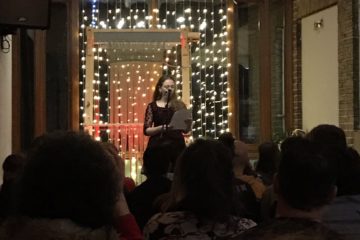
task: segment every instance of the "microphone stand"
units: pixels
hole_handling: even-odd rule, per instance
[[[167,101],[165,107],[165,108],[167,112],[167,118],[165,122],[165,131],[167,131],[168,127],[168,123],[167,123],[169,120],[169,113],[170,115],[169,108],[169,103],[171,95],[171,91],[170,88],[167,92]]]

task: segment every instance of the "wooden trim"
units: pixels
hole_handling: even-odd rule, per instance
[[[319,1],[309,0],[298,0],[296,3],[298,9],[296,17],[296,19],[299,19],[304,18],[313,14],[317,12],[319,12],[323,10],[338,4],[338,0],[323,0]]]
[[[34,74],[34,137],[39,136],[46,132],[46,31],[36,30],[34,33],[34,65],[35,69]]]
[[[240,79],[239,72],[239,64],[237,56],[238,52],[239,51],[235,50],[231,52],[234,55],[232,63],[234,68],[233,89],[230,89],[230,91],[234,91],[234,96],[233,109],[234,109],[233,113],[234,123],[235,121],[234,131],[232,131],[233,135],[238,139],[240,139],[240,113],[239,108],[240,104],[239,95],[240,90],[239,77]],[[234,32],[236,32],[239,26],[238,25],[238,21],[235,21],[235,19],[238,19],[239,12],[237,7],[235,6],[234,6]],[[238,40],[237,34],[234,34],[233,38],[233,42],[237,45],[239,38]]]
[[[188,39],[187,35],[188,31],[183,31],[181,36],[185,39],[185,43],[181,48],[181,61],[182,67],[181,65],[182,75],[182,101],[187,105],[185,106],[189,107],[191,103],[190,96],[190,92],[191,72],[191,61],[190,57],[191,53],[189,47]]]
[[[293,83],[293,40],[292,42],[293,36],[293,1],[284,1],[285,3],[284,9],[285,19],[285,44],[284,49],[285,53],[284,70],[284,87],[285,111],[285,129],[286,133],[290,133],[294,128],[294,113],[293,108],[294,110],[293,97],[293,87],[292,89]]]
[[[70,94],[69,99],[69,106],[70,110],[69,117],[69,128],[75,131],[79,130],[80,118],[80,114],[79,109],[80,105],[79,103],[80,99],[79,88],[79,42],[79,32],[78,34],[79,26],[79,8],[80,3],[79,0],[68,0],[67,8],[68,14],[69,25],[68,26],[68,44],[67,48],[68,54],[68,61],[69,65],[68,74],[70,80],[69,83],[69,90]]]
[[[149,6],[149,15],[153,16],[152,17],[151,21],[151,25],[152,25],[150,29],[157,29],[158,19],[157,20],[158,14],[158,10],[159,12],[158,5],[158,0],[151,0],[151,4]],[[157,11],[155,11],[153,10],[157,9]]]
[[[270,5],[269,0],[265,0],[259,5],[260,15],[260,51],[261,55],[260,60],[260,137],[259,142],[271,140],[272,127],[271,126],[271,48],[270,43],[271,45],[270,20]]]
[[[18,30],[16,34],[12,36],[12,152],[21,152],[21,110],[20,112],[21,106],[21,71],[20,48],[20,30]]]
[[[93,105],[94,100],[93,97],[94,97],[93,90],[94,68],[94,54],[93,50],[94,44],[94,36],[93,29],[91,28],[86,28],[86,37],[87,41],[86,52],[86,68],[85,89],[86,90],[85,97],[85,107],[84,112],[85,110],[84,124],[85,126],[89,126],[87,130],[91,135],[92,133],[92,128],[94,112]]]
[[[234,133],[237,138],[239,134],[236,122],[237,118],[235,113],[236,109],[235,78],[235,70],[234,63],[236,58],[235,57],[236,51],[227,51],[228,64],[227,68],[228,74],[228,87],[230,90],[228,93],[228,119],[230,132]],[[235,24],[234,13],[234,2],[231,0],[227,0],[227,33],[228,49],[234,49],[235,34],[235,30],[234,28]]]

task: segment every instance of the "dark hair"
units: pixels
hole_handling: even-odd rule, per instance
[[[107,153],[100,143],[92,140],[90,136],[83,133],[67,132],[58,132],[45,135],[35,141],[35,144],[29,153],[28,161],[24,169],[24,172],[20,182],[18,209],[19,214],[35,218],[47,218],[51,219],[62,218],[69,219],[80,225],[95,228],[106,226],[110,226],[112,223],[115,206],[120,189],[120,174],[111,155]]]
[[[164,75],[160,77],[155,87],[155,90],[153,94],[153,101],[157,101],[157,100],[161,99],[161,95],[159,91],[159,90],[162,86],[165,81],[169,79],[173,81],[176,85],[176,82],[173,77],[172,77],[168,75]],[[172,101],[176,100],[176,93],[175,91],[173,95],[172,93],[172,97],[170,101]]]
[[[5,159],[2,166],[4,172],[16,172],[21,171],[25,163],[25,156],[21,154],[10,154],[12,155],[8,155]]]
[[[265,142],[261,144],[260,144],[258,148],[259,154],[259,158],[256,165],[256,170],[257,172],[266,173],[272,176],[273,176],[276,171],[277,173],[277,170],[280,158],[280,152],[277,144],[276,144],[272,142]]]
[[[232,157],[229,150],[222,144],[213,140],[198,139],[185,150],[179,158],[176,166],[174,179],[170,195],[170,202],[167,210],[183,210],[191,212],[201,219],[209,219],[217,221],[226,221],[231,212],[233,187]]]
[[[354,149],[347,147],[346,141],[346,137],[344,131],[340,128],[336,126],[332,125],[323,124],[318,126],[311,130],[307,136],[308,139],[318,146],[331,154],[338,159],[338,165],[337,194],[338,196],[347,195],[360,194],[360,185],[356,183],[360,181],[360,157],[358,153]]]
[[[306,136],[309,139],[313,142],[321,146],[325,145],[331,147],[339,148],[340,149],[345,150],[347,146],[345,133],[342,129],[334,125],[325,124],[321,124],[312,129]]]
[[[324,152],[323,152],[307,139],[300,137],[289,137],[281,144],[281,159],[278,172],[278,177],[280,193],[289,205],[294,208],[308,211],[322,206],[329,203],[331,194],[334,189],[336,180],[336,160]]]
[[[360,184],[359,186],[360,178],[360,157],[358,153],[355,149],[349,147],[342,155],[338,154],[339,161],[338,162],[338,176],[337,185],[338,189],[337,196],[348,195],[355,195],[360,194]]]
[[[235,148],[234,143],[235,139],[232,134],[231,132],[226,132],[222,134],[221,134],[218,139],[220,142],[230,149],[232,155],[234,156],[235,154]]]
[[[230,149],[231,156],[232,156],[234,160],[236,156],[235,149],[235,142],[236,140],[231,132],[225,132],[219,136],[218,141],[224,145],[229,151]],[[244,174],[248,175],[252,175],[254,176],[256,175],[251,166],[249,162],[247,162],[244,169]],[[244,161],[245,159],[244,158],[245,156],[238,156],[241,161]],[[247,155],[247,148],[246,150],[244,148],[244,152],[245,150]],[[246,160],[248,160],[248,158],[246,155]]]

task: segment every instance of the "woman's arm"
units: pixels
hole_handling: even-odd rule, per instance
[[[153,136],[159,134],[165,130],[165,125],[159,125],[161,126],[154,127],[150,127],[146,128],[144,134],[147,136]]]
[[[162,125],[154,127],[153,124],[153,111],[151,107],[151,104],[149,104],[146,109],[145,115],[144,126],[144,135],[149,136],[153,136],[159,134],[167,129],[165,125]]]

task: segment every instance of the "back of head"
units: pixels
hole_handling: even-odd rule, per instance
[[[231,132],[226,132],[222,134],[221,134],[218,139],[220,142],[230,149],[231,152],[234,156],[235,152],[235,144],[234,146],[235,139]]]
[[[259,151],[259,159],[256,166],[256,171],[266,173],[272,174],[276,172],[277,170],[278,165],[279,161],[280,153],[278,146],[278,145],[272,142],[265,142],[260,145],[258,149]]]
[[[200,217],[217,220],[225,220],[230,213],[231,207],[233,177],[232,166],[232,158],[229,150],[222,144],[213,140],[198,139],[185,150],[178,160],[175,171],[173,186],[171,191],[172,199],[171,208],[174,210],[186,210],[191,212]]]
[[[328,154],[324,153],[307,139],[296,137],[292,137],[287,139],[282,143],[281,148],[282,154],[278,172],[279,193],[290,206],[297,209],[308,211],[321,207],[329,203],[331,195],[334,190],[336,179],[336,161]]]
[[[355,195],[360,194],[360,185],[358,184],[360,181],[360,156],[355,149],[349,147],[343,154],[339,155],[338,168],[338,174],[337,185],[338,189],[337,196],[348,195]]]
[[[18,208],[19,214],[35,218],[47,218],[51,219],[62,218],[69,219],[80,225],[95,228],[111,224],[115,205],[120,189],[120,174],[111,155],[106,152],[99,142],[94,141],[88,135],[79,133],[69,132],[59,132],[45,135],[38,139],[29,153],[27,164],[24,169],[24,173],[20,181],[20,186]]]
[[[4,175],[3,176],[4,183],[8,182],[6,181],[11,181],[15,179],[22,171],[25,164],[25,156],[24,156],[20,154],[12,154],[8,156],[7,156],[4,161],[2,166]]]
[[[325,124],[321,124],[311,130],[306,136],[309,139],[313,142],[321,146],[326,146],[331,148],[334,147],[344,150],[347,147],[346,138],[344,131],[340,128],[334,125]]]

